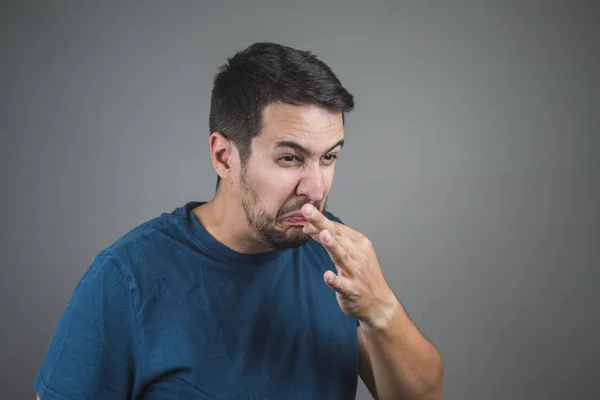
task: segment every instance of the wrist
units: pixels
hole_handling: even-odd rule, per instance
[[[360,320],[361,325],[368,329],[373,330],[382,331],[388,329],[389,327],[401,312],[401,307],[400,303],[394,294],[390,290],[390,294],[375,307],[371,315],[363,320]]]

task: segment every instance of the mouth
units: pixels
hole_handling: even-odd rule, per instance
[[[305,225],[309,223],[301,213],[293,213],[287,215],[283,217],[283,220],[293,225]]]

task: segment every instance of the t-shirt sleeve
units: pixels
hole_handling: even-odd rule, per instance
[[[93,399],[98,400],[109,399],[114,400],[130,398],[133,386],[136,342],[137,342],[137,324],[129,281],[114,260],[107,256],[98,256],[89,268],[78,284],[57,326],[49,344],[45,357],[35,379],[35,386],[41,400],[78,400]]]

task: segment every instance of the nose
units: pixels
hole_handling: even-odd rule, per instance
[[[304,170],[297,187],[297,195],[306,197],[313,203],[321,201],[323,198],[325,190],[325,186],[323,172],[319,165],[307,165]]]

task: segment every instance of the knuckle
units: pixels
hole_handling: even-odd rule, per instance
[[[372,243],[370,239],[364,235],[361,234],[359,241],[362,246],[368,247],[372,246]]]
[[[347,253],[343,253],[345,254],[342,254],[340,258],[341,258],[341,260],[344,264],[349,262],[351,258],[349,254]]]

